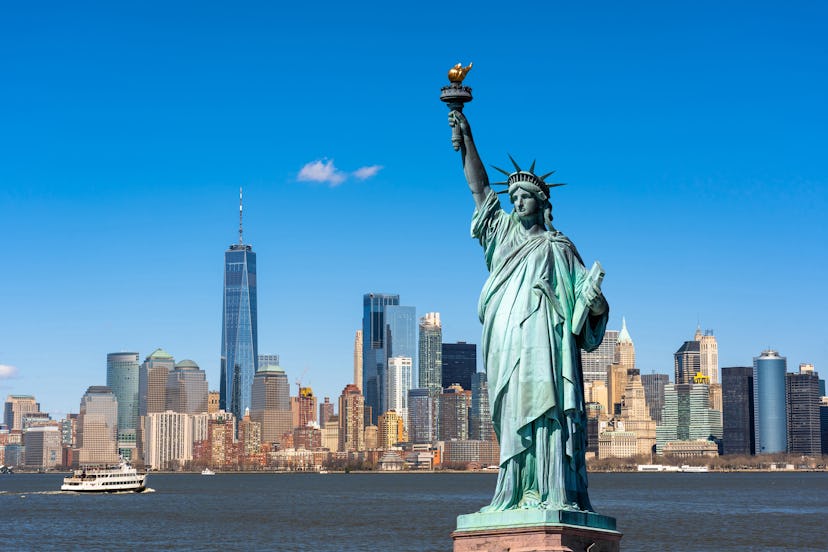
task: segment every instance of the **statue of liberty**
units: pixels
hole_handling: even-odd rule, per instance
[[[477,151],[467,119],[459,109],[450,105],[449,124],[453,128],[455,148],[461,151],[464,172],[475,203],[470,234],[480,242],[490,274],[480,294],[478,313],[483,326],[482,345],[493,423],[500,445],[500,468],[494,499],[482,512],[525,509],[593,511],[588,497],[585,458],[587,433],[580,351],[597,349],[603,338],[610,309],[600,290],[603,273],[598,262],[588,271],[573,243],[553,227],[550,189],[560,185],[544,180],[553,173],[535,175],[535,162],[525,171],[510,157],[515,171],[498,170],[507,176],[503,191],[494,192]],[[504,213],[497,194],[507,194],[513,206],[512,213]]]

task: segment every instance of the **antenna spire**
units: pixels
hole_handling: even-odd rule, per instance
[[[243,245],[243,232],[242,217],[243,213],[242,194],[242,189],[240,186],[239,195],[239,245]]]

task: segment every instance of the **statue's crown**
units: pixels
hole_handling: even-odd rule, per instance
[[[518,187],[522,185],[527,186],[542,195],[544,200],[548,200],[550,196],[550,188],[565,185],[565,183],[548,183],[544,180],[556,172],[554,170],[542,175],[538,175],[534,173],[535,161],[528,170],[523,170],[509,154],[509,158],[515,168],[515,172],[510,172],[495,166],[491,167],[507,176],[507,180],[502,182],[497,182],[493,185],[499,185],[506,186],[506,189],[496,192],[499,194],[511,194]]]

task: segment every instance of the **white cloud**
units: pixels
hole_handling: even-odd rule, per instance
[[[371,165],[362,167],[356,170],[353,174],[357,179],[361,180],[365,180],[374,176],[383,168],[381,165]]]
[[[297,179],[300,181],[307,181],[327,183],[332,186],[336,186],[342,183],[346,179],[346,175],[337,169],[334,165],[333,160],[316,160],[303,166],[298,175]]]
[[[17,368],[13,366],[0,364],[0,379],[7,379],[15,377],[17,373]]]

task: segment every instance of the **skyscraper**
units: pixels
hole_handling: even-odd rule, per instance
[[[722,388],[723,428],[723,454],[753,455],[756,451],[755,445],[753,379],[753,367],[724,367],[721,371]]]
[[[495,436],[492,422],[490,409],[487,376],[486,372],[477,372],[472,375],[471,386],[472,395],[471,399],[469,439],[474,440],[494,440]]]
[[[193,414],[206,413],[208,409],[208,385],[205,372],[192,360],[184,360],[174,365],[174,369],[169,372],[167,381],[166,398],[167,409],[180,413]]]
[[[36,401],[34,396],[28,395],[8,395],[7,399],[4,406],[4,422],[9,430],[23,430],[23,418],[26,413],[39,412],[41,406]]]
[[[664,387],[669,381],[669,376],[666,374],[654,374],[641,374],[641,380],[645,391],[645,395],[651,418],[657,423],[661,423],[661,416],[664,400]]]
[[[463,389],[467,390],[471,389],[471,383],[472,375],[477,372],[476,365],[476,345],[460,341],[456,343],[442,343],[442,387],[446,388],[454,384],[459,384]]]
[[[392,295],[373,293],[363,295],[363,367],[362,374],[363,382],[361,390],[365,398],[364,407],[371,408],[371,421],[375,425],[385,401],[384,395],[387,364],[387,349],[386,307],[399,305],[399,295]]]
[[[431,389],[425,388],[416,388],[410,390],[408,394],[408,425],[407,427],[410,441],[417,444],[430,443],[435,440],[436,436],[434,425],[435,419],[435,415],[434,411],[435,407],[434,393]]]
[[[803,371],[799,373],[786,373],[787,422],[788,444],[787,449],[789,453],[808,455],[821,455],[819,378],[817,374],[812,371]]]
[[[454,384],[443,390],[439,398],[439,410],[438,439],[442,441],[457,440],[468,440],[468,413],[470,400],[468,392],[458,385]]]
[[[167,396],[166,392],[169,373],[174,369],[175,363],[172,355],[159,348],[149,355],[139,369],[139,415],[143,416],[155,412],[163,412],[167,410]]]
[[[625,365],[629,369],[635,368],[635,351],[634,344],[628,331],[626,325],[625,317],[622,317],[622,327],[621,331],[618,335],[614,355],[613,363]]]
[[[284,435],[292,431],[292,414],[290,400],[290,386],[287,375],[281,367],[272,365],[261,366],[254,378],[252,388],[252,395],[250,416],[252,420],[261,424],[261,439],[263,443],[281,443]]]
[[[256,254],[252,251],[252,246],[243,242],[241,189],[240,191],[239,228],[239,243],[230,245],[225,252],[224,261],[223,311],[221,359],[220,408],[233,413],[238,420],[242,419],[245,411],[251,404],[251,392],[254,376],[258,368],[257,295],[257,283]]]
[[[388,359],[388,369],[387,410],[394,410],[401,419],[406,427],[408,423],[408,393],[412,386],[412,358],[405,356],[395,356]]]
[[[700,360],[699,367],[702,374],[710,378],[711,385],[720,384],[718,361],[718,350],[717,341],[711,330],[706,330],[703,334],[699,328],[696,333],[695,340],[699,342],[699,348]]]
[[[363,335],[362,330],[357,330],[355,336],[354,342],[353,375],[353,383],[362,390],[363,380]]]
[[[435,394],[442,390],[442,330],[439,312],[431,312],[419,319],[419,370],[418,379],[420,388],[431,389]]]
[[[137,427],[139,411],[139,353],[135,352],[120,352],[107,354],[107,367],[106,384],[116,396],[118,403],[118,432],[120,441],[122,434],[131,433],[133,441]]]
[[[585,382],[589,382],[597,380],[608,382],[608,372],[610,365],[614,363],[616,345],[619,335],[619,331],[615,330],[606,330],[603,340],[597,349],[591,352],[582,351],[581,355],[583,376]]]
[[[766,350],[758,357],[754,357],[753,376],[754,414],[755,445],[757,454],[785,453],[787,448],[786,378],[786,358],[780,356],[775,350]]]
[[[689,383],[691,384],[666,384],[665,389],[665,397],[661,423],[656,427],[656,440],[657,452],[661,453],[668,443],[678,441],[704,441],[721,440],[722,432],[721,413],[709,408],[709,386],[705,384]]]
[[[364,407],[365,399],[357,386],[350,384],[344,388],[339,398],[339,450],[343,452],[353,452],[365,450],[364,431]]]
[[[81,401],[78,422],[78,461],[79,465],[94,464],[104,464],[117,462],[117,426],[118,406],[116,397],[108,387],[102,386],[90,386]]]
[[[675,384],[688,384],[693,382],[696,374],[700,372],[700,341],[694,340],[684,342],[682,346],[674,353],[674,365],[675,373],[674,380]]]
[[[324,428],[326,422],[328,422],[334,415],[334,404],[330,402],[330,397],[325,396],[323,403],[319,403],[319,423],[320,427]]]

